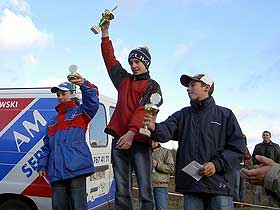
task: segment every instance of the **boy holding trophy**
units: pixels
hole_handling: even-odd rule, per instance
[[[239,166],[242,159],[244,158],[246,149],[244,137],[237,120],[234,114],[230,109],[216,105],[212,94],[214,90],[214,82],[210,77],[205,74],[199,74],[192,76],[183,74],[180,79],[181,84],[186,87],[190,101],[191,106],[184,107],[174,113],[164,121],[160,123],[155,123],[155,116],[145,113],[145,120],[150,122],[147,127],[152,131],[152,137],[160,142],[166,142],[172,139],[178,142],[178,148],[176,156],[176,173],[175,175],[176,191],[184,195],[184,210],[233,210],[233,196],[234,192],[233,187],[233,173]]]
[[[151,61],[151,56],[148,49],[144,47],[140,47],[131,51],[128,57],[128,61],[133,74],[127,72],[115,58],[114,51],[111,40],[109,38],[109,27],[110,21],[106,21],[104,25],[101,26],[102,38],[101,48],[103,57],[109,76],[118,92],[118,100],[111,120],[104,132],[113,136],[112,149],[112,159],[114,174],[116,182],[116,187],[115,202],[117,210],[133,210],[132,185],[132,171],[135,171],[139,188],[140,210],[153,210],[154,208],[151,175],[152,170],[151,141],[149,137],[139,133],[139,129],[143,126],[142,122],[145,112],[144,108],[145,104],[150,103],[150,95],[157,94],[160,98],[155,105],[160,106],[162,103],[161,91],[158,83],[150,78],[149,72],[149,68]]]
[[[91,153],[85,139],[85,133],[89,122],[95,115],[99,107],[98,88],[86,80],[78,73],[75,73],[75,77],[68,79],[72,82],[64,82],[55,87],[51,87],[51,92],[56,94],[59,104],[55,107],[58,114],[50,120],[47,125],[47,133],[44,139],[44,145],[42,148],[42,154],[38,161],[37,171],[41,177],[48,181],[46,177],[48,171],[48,176],[52,189],[52,210],[87,210],[86,177],[95,172]],[[78,105],[76,99],[76,98],[71,99],[71,94],[73,94],[73,86],[72,84],[79,85],[82,93],[82,104]]]

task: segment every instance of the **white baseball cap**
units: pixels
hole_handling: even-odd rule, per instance
[[[205,83],[205,84],[210,86],[211,88],[214,83],[214,82],[208,75],[204,74],[197,74],[193,76],[185,75],[185,74],[181,76],[180,81],[183,86],[188,87],[190,82],[194,80],[195,81],[199,81]]]

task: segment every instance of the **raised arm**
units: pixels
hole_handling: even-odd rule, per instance
[[[109,75],[116,89],[118,89],[119,85],[123,79],[129,76],[130,74],[124,69],[122,67],[118,60],[116,58],[114,54],[114,49],[112,43],[112,42],[109,38],[109,28],[110,22],[108,21],[102,26],[101,27],[102,33],[102,37],[101,48],[103,59]]]
[[[89,120],[93,118],[95,115],[99,107],[99,97],[98,99],[99,94],[97,86],[96,86],[92,84],[87,80],[82,77],[79,73],[75,73],[75,78],[70,80],[70,82],[75,83],[73,84],[79,85],[82,93],[82,105],[80,105],[80,107],[85,114],[89,117]]]

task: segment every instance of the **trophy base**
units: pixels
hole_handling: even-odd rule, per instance
[[[67,76],[68,81],[74,80],[78,78],[74,75],[72,74],[71,74]]]
[[[151,137],[151,134],[150,130],[144,128],[140,128],[139,131],[139,133],[146,136]]]
[[[99,26],[93,26],[92,28],[91,26],[91,30],[94,34],[98,34],[100,31],[100,30]]]

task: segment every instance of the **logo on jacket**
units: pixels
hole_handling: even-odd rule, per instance
[[[219,183],[219,188],[227,188],[227,185],[223,183]]]
[[[221,126],[221,123],[215,121],[211,121],[211,124],[216,124],[220,126]]]

